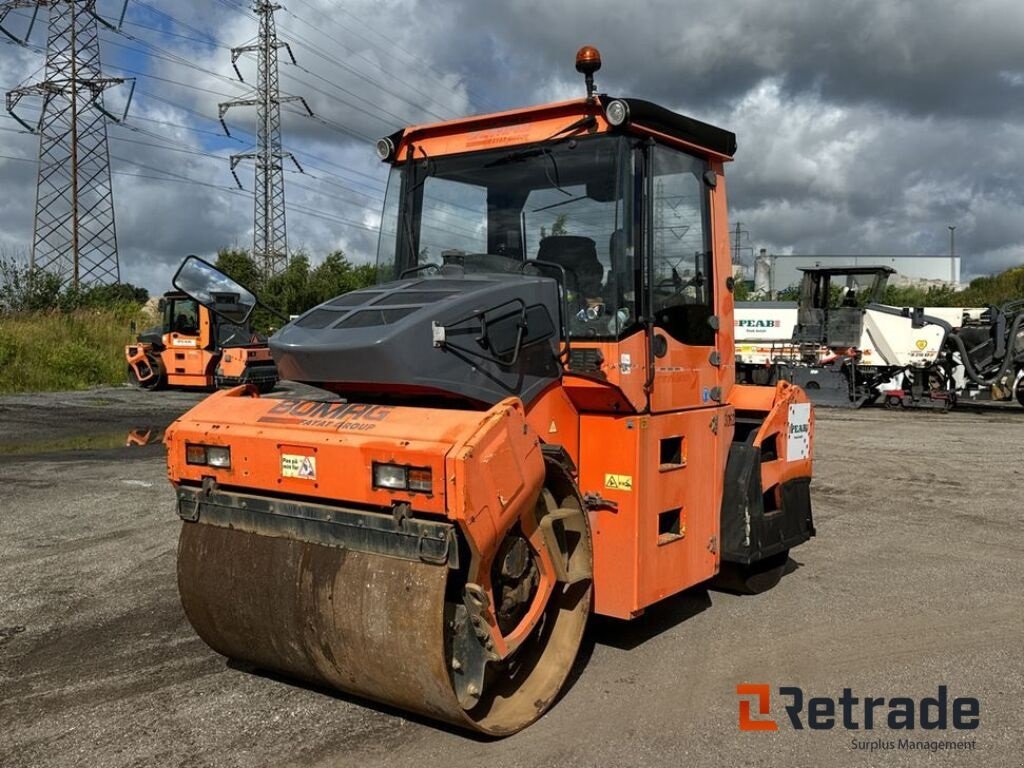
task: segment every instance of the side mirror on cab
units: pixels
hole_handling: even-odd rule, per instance
[[[172,281],[175,288],[181,291],[211,311],[229,322],[240,325],[246,324],[258,302],[255,296],[251,291],[199,257],[190,254],[179,268]]]

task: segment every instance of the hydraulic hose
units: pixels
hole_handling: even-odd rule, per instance
[[[958,334],[947,332],[947,337],[952,340],[960,354],[962,363],[969,378],[975,383],[981,386],[990,386],[994,384],[1006,374],[1014,360],[1014,351],[1017,334],[1024,322],[1024,312],[1019,312],[1009,330],[1010,346],[1007,350],[1002,363],[997,373],[992,377],[987,379],[981,376],[974,367],[963,341]]]
[[[990,386],[994,384],[1005,375],[1014,359],[1013,350],[1017,334],[1024,323],[1024,312],[1018,312],[1011,326],[1008,336],[1011,346],[1006,352],[999,370],[993,377],[986,379],[975,369],[963,341],[954,330],[951,324],[940,318],[927,315],[919,315],[921,322],[932,324],[943,328],[945,333],[942,345],[951,339],[960,354],[962,363],[969,379],[980,386]],[[866,308],[899,317],[910,317],[909,312],[904,310],[879,304],[871,303]]]

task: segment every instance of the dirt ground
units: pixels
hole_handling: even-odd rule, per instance
[[[775,590],[754,598],[696,589],[666,601],[633,623],[594,620],[569,691],[543,719],[514,738],[485,741],[372,705],[245,671],[208,650],[190,629],[179,607],[174,575],[177,522],[160,445],[124,448],[128,429],[160,430],[198,396],[106,390],[85,393],[0,398],[0,766],[487,766],[863,766],[948,765],[1021,766],[1024,752],[1024,660],[1024,525],[1024,410],[1017,408],[956,412],[819,411],[813,496],[818,538],[793,552],[792,570]],[[979,698],[982,726],[976,731],[913,731],[910,738],[974,741],[972,751],[858,750],[851,742],[896,739],[898,731],[794,730],[785,723],[774,733],[738,732],[736,685],[740,681],[799,686],[808,694],[838,697],[847,686],[860,696],[928,696],[945,684],[951,695]]]

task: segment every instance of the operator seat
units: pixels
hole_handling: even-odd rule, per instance
[[[541,239],[537,260],[554,263],[564,268],[567,282],[566,289],[581,298],[593,298],[601,295],[601,286],[605,269],[597,257],[595,240],[587,237],[571,235],[553,235]]]

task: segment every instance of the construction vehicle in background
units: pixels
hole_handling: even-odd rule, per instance
[[[1010,401],[1014,399],[1024,408],[1024,298],[1004,304],[966,313],[960,325],[949,324],[943,359],[944,365],[955,381],[957,399],[962,402]],[[906,405],[906,392],[882,392],[888,396],[888,405]],[[933,307],[925,310],[926,316],[938,316]]]
[[[1024,302],[997,308],[897,308],[883,303],[887,283],[894,270],[883,266],[804,268],[797,302],[748,302],[736,307],[736,340],[737,380],[766,386],[781,380],[801,385],[816,404],[851,408],[880,401],[890,407],[907,406],[951,407],[958,399],[1009,400],[1016,396],[1024,403],[1024,331],[1017,319]]]
[[[165,386],[206,389],[252,384],[261,392],[270,392],[277,383],[277,372],[266,339],[253,331],[248,321],[235,323],[203,306],[193,298],[181,292],[168,292],[159,300],[158,309],[162,321],[160,325],[143,331],[125,350],[128,382],[137,388],[156,389]]]
[[[814,535],[810,499],[814,415],[803,390],[785,381],[767,388],[734,382],[733,302],[724,167],[735,151],[734,134],[641,100],[598,95],[592,83],[600,55],[588,46],[577,54],[577,68],[587,79],[587,98],[406,129],[378,142],[378,155],[391,166],[379,244],[380,284],[331,299],[286,325],[269,340],[281,376],[311,388],[288,397],[260,397],[252,386],[216,393],[174,422],[165,436],[181,520],[177,580],[185,613],[202,640],[227,657],[491,735],[511,734],[533,722],[556,700],[574,663],[590,613],[630,620],[664,598],[718,577],[744,592],[764,591],[782,577],[789,551]],[[194,256],[178,270],[175,286],[216,310],[216,290],[245,305],[244,290]]]

